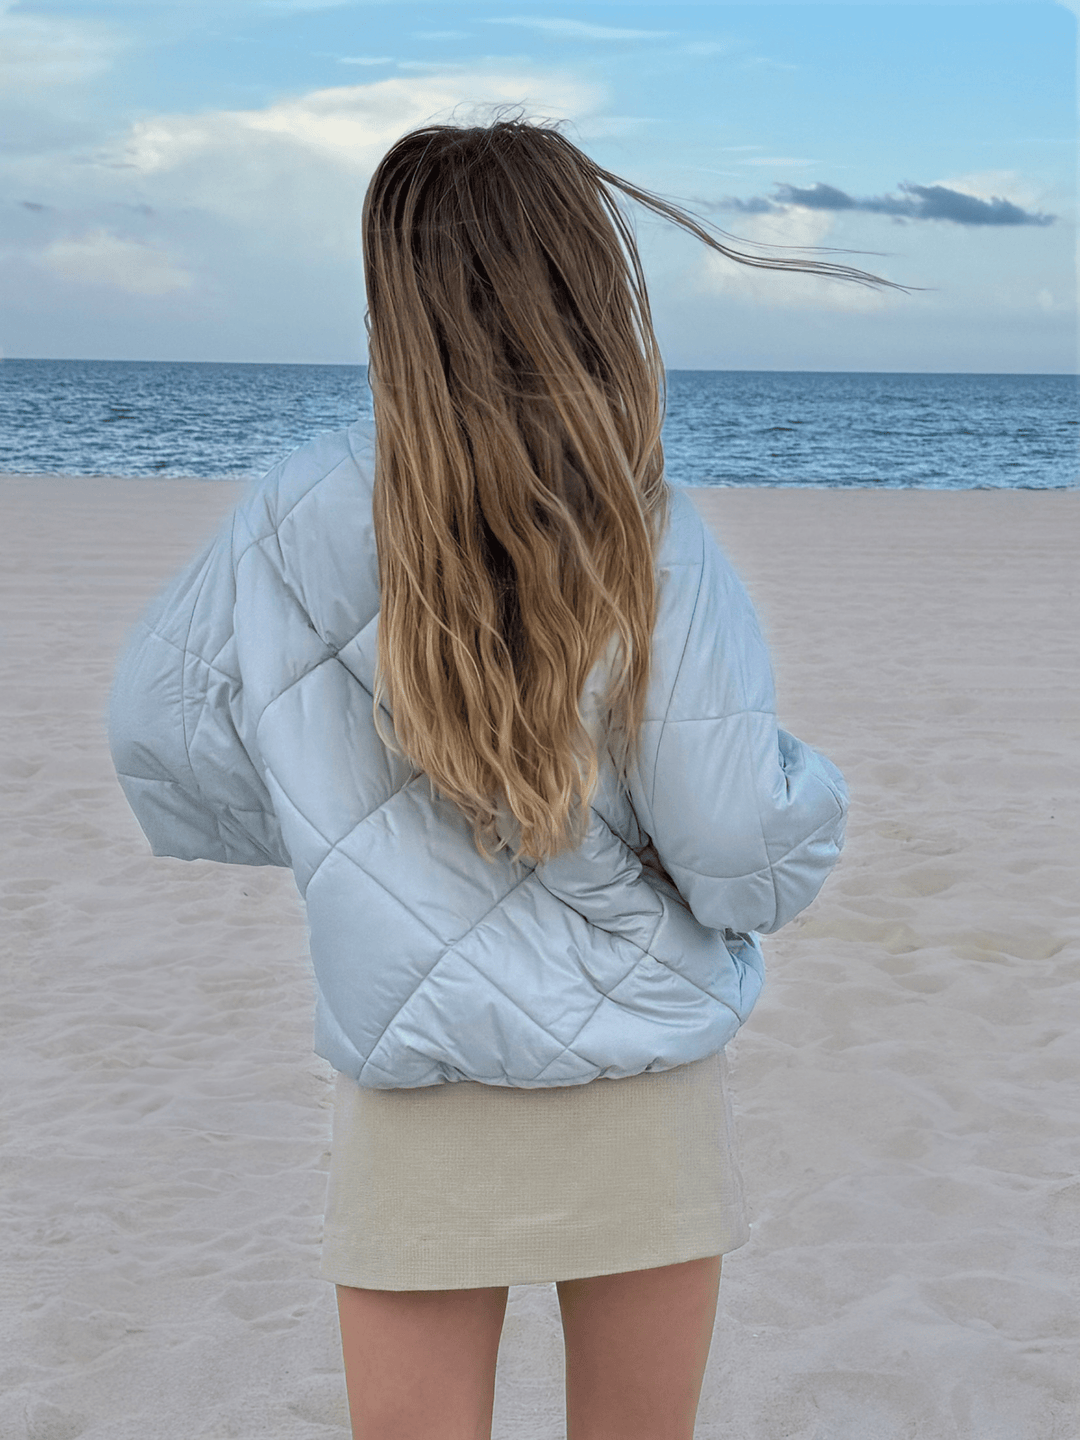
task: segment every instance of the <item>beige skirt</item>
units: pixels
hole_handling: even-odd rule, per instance
[[[723,1053],[675,1069],[569,1087],[526,1089],[461,1082],[404,1090],[366,1090],[340,1073],[337,1079],[321,1275],[336,1284],[383,1290],[450,1289],[537,1283],[655,1267],[735,1250],[748,1240],[741,1179],[735,1155]]]

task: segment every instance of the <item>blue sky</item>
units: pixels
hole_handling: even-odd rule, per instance
[[[502,103],[570,121],[570,135],[609,169],[697,208],[725,230],[756,242],[874,252],[846,258],[919,290],[887,294],[731,266],[649,216],[638,221],[659,338],[672,368],[1067,371],[1076,369],[1076,15],[1061,4],[721,3],[359,3],[355,0],[0,1],[0,352],[11,356],[342,362],[364,359],[358,220],[365,184],[381,152],[413,125]]]

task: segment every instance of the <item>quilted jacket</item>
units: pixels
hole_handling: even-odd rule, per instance
[[[659,609],[639,759],[627,787],[606,762],[581,846],[540,864],[480,856],[462,815],[380,739],[371,713],[379,598],[371,513],[372,437],[359,424],[301,447],[252,489],[216,538],[154,604],[129,643],[115,678],[109,736],[122,786],[155,854],[291,868],[307,908],[316,990],[315,1048],[332,1066],[371,1088],[408,1088],[469,1079],[500,1086],[563,1086],[675,1067],[716,1053],[745,1021],[763,982],[758,932],[775,931],[810,903],[839,854],[847,805],[842,776],[829,762],[777,727],[770,665],[748,596],[687,497],[673,490],[668,527],[658,555]],[[602,690],[599,668],[582,694],[586,721]]]

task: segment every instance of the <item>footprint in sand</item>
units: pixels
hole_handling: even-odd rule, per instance
[[[1044,931],[1033,929],[1022,934],[984,931],[964,931],[949,937],[955,953],[963,958],[1001,963],[1011,959],[1027,961],[1043,961],[1051,959],[1065,949],[1069,942]]]
[[[958,872],[936,867],[914,867],[897,874],[889,888],[891,894],[926,898],[940,894],[946,891],[963,878]]]
[[[76,1412],[67,1410],[49,1402],[39,1399],[30,1401],[25,1412],[25,1440],[74,1440],[85,1431],[87,1423],[86,1417]]]
[[[42,768],[43,761],[29,761],[19,757],[11,757],[0,762],[0,778],[15,781],[24,781],[32,778],[37,775]],[[3,790],[16,787],[1,786]]]

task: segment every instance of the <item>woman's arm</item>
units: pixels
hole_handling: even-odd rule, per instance
[[[661,593],[661,609],[669,623],[662,632],[686,635],[679,655],[656,655],[637,774],[631,788],[632,802],[662,861],[696,918],[709,927],[740,932],[774,932],[811,903],[839,856],[848,800],[843,778],[833,764],[777,726],[772,671],[753,607],[729,563],[699,521],[700,569],[673,566]],[[679,518],[685,533],[694,523],[684,511]],[[670,623],[689,608],[689,623]]]
[[[233,616],[235,602],[234,535],[238,522],[235,514],[208,548],[177,577],[138,625],[120,660],[109,706],[109,743],[122,788],[155,854],[249,865],[289,865],[270,797],[243,741],[239,727],[241,682],[236,664]]]

